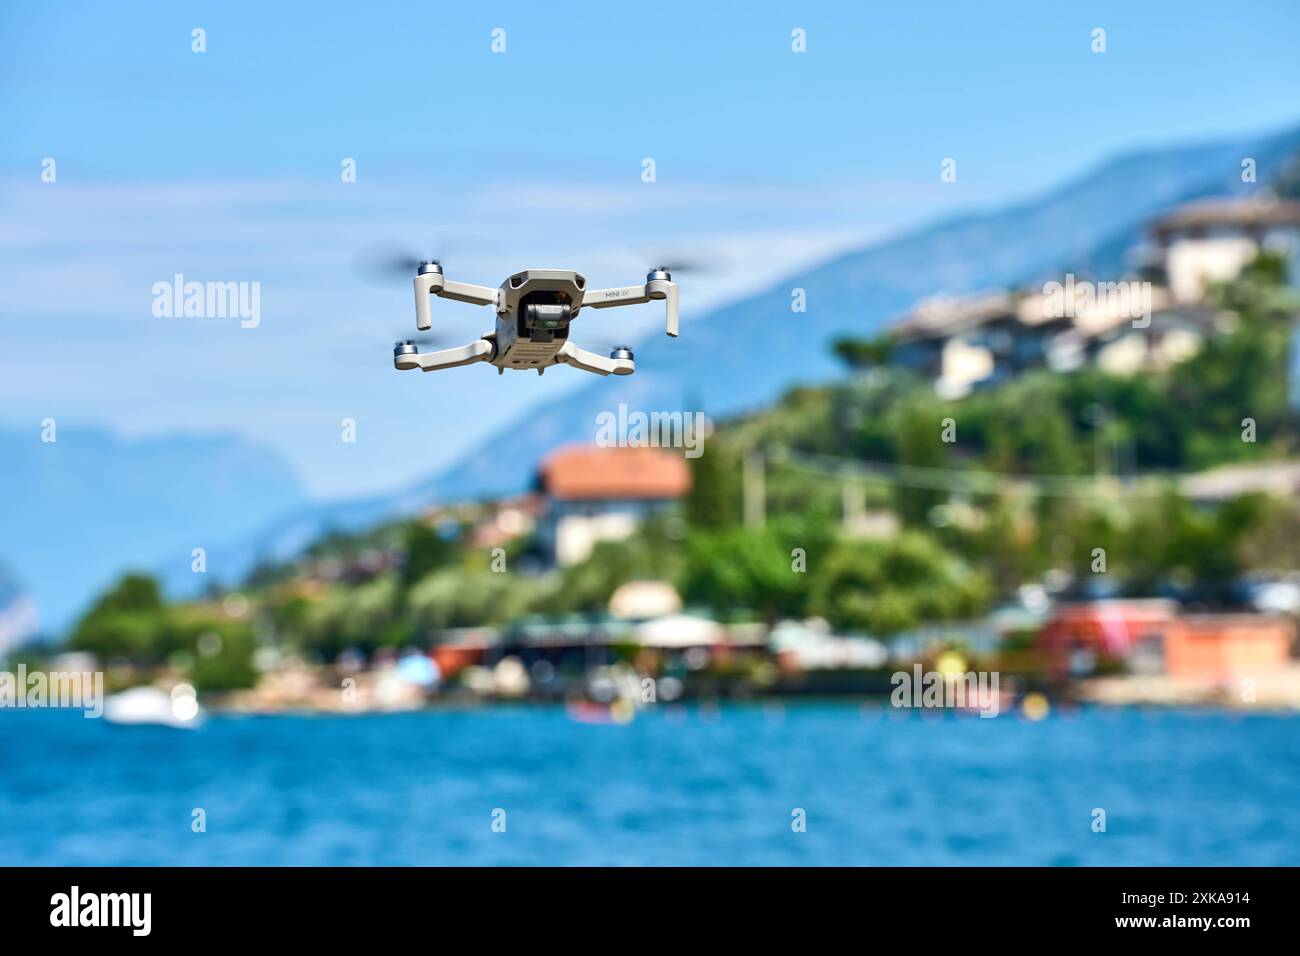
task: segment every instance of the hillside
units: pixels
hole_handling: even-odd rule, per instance
[[[998,211],[947,220],[840,257],[775,284],[752,297],[704,315],[692,315],[685,304],[682,336],[675,341],[657,335],[637,345],[638,372],[627,378],[597,379],[538,414],[535,409],[520,409],[528,427],[506,426],[453,466],[397,494],[336,503],[285,517],[243,548],[248,567],[254,554],[285,557],[327,528],[355,529],[428,502],[504,495],[527,487],[537,463],[550,449],[569,441],[591,441],[598,413],[624,404],[645,410],[700,409],[717,418],[767,404],[796,383],[824,381],[839,372],[826,344],[843,335],[867,336],[923,296],[1029,283],[1072,269],[1107,279],[1123,270],[1123,253],[1140,239],[1144,223],[1157,212],[1179,202],[1253,189],[1240,181],[1241,157],[1256,157],[1261,184],[1280,178],[1287,160],[1300,153],[1300,128],[1281,133],[1237,141],[1140,152],[1122,156],[1051,192]],[[805,289],[808,307],[801,315],[790,312],[791,289]]]
[[[1282,257],[1259,255],[1235,280],[1210,288],[1206,300],[1231,321],[1192,354],[1169,366],[1121,376],[1090,365],[1063,374],[1039,368],[959,399],[939,399],[927,378],[886,361],[856,366],[832,383],[791,390],[767,408],[726,421],[709,437],[707,454],[689,461],[693,479],[677,513],[649,518],[627,537],[596,542],[586,558],[547,571],[534,559],[546,551],[545,536],[521,522],[510,536],[498,538],[492,507],[464,505],[443,509],[437,519],[386,522],[354,535],[331,533],[292,561],[262,564],[231,600],[167,604],[150,578],[129,576],[103,595],[70,636],[72,647],[109,659],[125,656],[144,670],[187,659],[196,685],[212,691],[251,687],[257,680],[258,641],[323,662],[457,643],[469,628],[520,638],[532,625],[601,621],[619,590],[634,581],[671,583],[689,607],[728,622],[823,619],[839,632],[893,640],[942,623],[962,630],[997,607],[1024,623],[1052,597],[1165,597],[1197,610],[1241,610],[1265,584],[1300,566],[1300,514],[1293,494],[1247,490],[1194,501],[1181,495],[1178,474],[1231,462],[1275,467],[1300,451],[1300,414],[1287,402],[1287,357],[1298,304]],[[755,450],[764,454],[760,520],[753,520],[752,470]],[[918,481],[920,475],[979,475],[977,486]],[[1247,409],[1256,417],[1254,437],[1243,442],[1240,422]],[[895,464],[911,471],[881,474],[872,463]],[[956,423],[958,438],[944,440],[945,423]],[[1101,428],[1091,410],[1107,409]]]

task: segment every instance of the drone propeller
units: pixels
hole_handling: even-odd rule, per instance
[[[352,265],[355,272],[361,277],[377,284],[391,285],[399,279],[413,277],[416,273],[421,257],[411,252],[405,245],[385,242],[372,244],[362,249],[354,256]],[[430,257],[426,254],[422,259],[426,260]]]
[[[666,250],[660,249],[648,256],[643,252],[639,253],[639,258],[669,272],[675,277],[679,275],[714,275],[729,271],[730,267],[724,257],[712,252],[698,253],[690,253],[683,250]]]
[[[454,337],[446,334],[430,333],[420,333],[410,334],[404,333],[393,339],[394,343],[399,342],[421,346],[428,346],[439,348],[449,346],[456,341]]]
[[[410,281],[422,263],[430,261],[440,262],[444,256],[462,255],[476,250],[480,253],[490,248],[490,244],[458,237],[452,238],[443,237],[433,241],[427,246],[415,247],[409,242],[394,240],[383,240],[371,243],[358,251],[353,258],[353,269],[360,277],[377,284],[391,287],[395,281],[403,279]]]
[[[660,257],[650,260],[657,263],[652,267],[656,270],[667,271],[675,277],[685,275],[701,275],[713,273],[714,269],[701,261],[672,257]]]
[[[630,352],[634,350],[634,343],[632,337],[626,335],[615,337],[597,335],[593,336],[586,334],[591,330],[584,328],[571,331],[570,337],[579,347],[602,354],[608,355],[617,351],[626,351]]]

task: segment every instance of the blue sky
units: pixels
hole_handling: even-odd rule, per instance
[[[426,376],[392,371],[388,343],[413,325],[409,282],[363,282],[351,263],[374,243],[401,242],[444,255],[450,274],[487,285],[529,265],[579,268],[596,284],[633,282],[659,252],[712,251],[729,269],[683,284],[687,315],[743,292],[759,260],[791,269],[919,222],[1038,193],[1125,149],[1278,129],[1300,120],[1300,6],[1286,3],[897,4],[667,3],[652,5],[315,3],[305,15],[277,3],[7,3],[0,7],[0,278],[7,293],[0,309],[0,425],[35,429],[46,416],[134,435],[228,431],[277,449],[318,497],[390,488],[428,473],[531,404],[586,382],[575,374],[498,377],[485,367]],[[180,272],[193,279],[262,283],[262,325],[153,316],[151,286]],[[468,340],[488,328],[467,306],[453,322]],[[341,418],[357,419],[357,445],[339,442]],[[943,158],[958,160],[958,183],[939,185]],[[1090,52],[1092,28],[1107,29],[1107,53]],[[790,31],[806,29],[808,53],[791,53]],[[356,159],[358,182],[340,182],[340,162]],[[192,28],[206,29],[207,53],[191,52]],[[57,160],[57,183],[41,183],[41,161]],[[643,158],[656,160],[657,182],[641,182]],[[491,30],[505,29],[506,53],[491,52]],[[648,306],[629,334],[659,321]]]

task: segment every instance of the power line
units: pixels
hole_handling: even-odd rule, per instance
[[[981,469],[943,468],[841,458],[822,454],[796,451],[781,446],[767,449],[767,460],[774,465],[783,465],[831,479],[860,481],[908,488],[941,491],[957,494],[1007,494],[1020,496],[1081,497],[1110,497],[1115,495],[1157,497],[1164,492],[1171,477],[1156,474],[1138,475],[1125,480],[1071,475],[1041,475],[1002,473]]]

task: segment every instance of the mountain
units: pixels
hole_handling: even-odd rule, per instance
[[[1196,199],[1244,194],[1287,176],[1300,149],[1300,127],[1280,133],[1232,141],[1141,151],[1121,156],[1050,192],[996,211],[953,217],[834,259],[804,273],[787,277],[755,295],[704,315],[692,315],[686,301],[680,339],[653,336],[635,347],[638,369],[634,376],[600,378],[544,409],[520,409],[528,427],[508,424],[454,465],[394,495],[340,502],[287,515],[245,546],[243,568],[251,565],[252,556],[286,558],[326,529],[356,529],[436,501],[503,496],[526,488],[541,458],[558,444],[594,440],[599,412],[616,411],[620,402],[644,411],[701,410],[716,418],[763,406],[795,384],[826,380],[842,373],[827,345],[843,335],[868,336],[881,332],[888,320],[924,297],[1038,283],[1070,271],[1102,280],[1122,277],[1126,254],[1140,242],[1146,222],[1171,206]],[[1241,163],[1246,156],[1256,159],[1259,184],[1241,182]],[[791,312],[791,292],[803,288],[808,309],[802,313]]]
[[[537,461],[558,443],[594,439],[597,414],[623,403],[642,410],[703,409],[715,418],[763,405],[796,383],[823,380],[841,372],[826,345],[840,335],[868,336],[881,331],[886,321],[925,296],[1035,283],[1072,271],[1102,279],[1121,277],[1125,252],[1138,243],[1145,223],[1157,213],[1183,201],[1260,189],[1241,181],[1242,158],[1255,158],[1261,184],[1278,177],[1300,149],[1300,128],[1280,134],[1234,142],[1141,152],[1124,156],[1048,194],[995,212],[957,217],[834,259],[706,316],[686,316],[680,340],[654,336],[636,349],[638,369],[633,377],[598,379],[540,414],[528,409],[528,428],[506,427],[509,441],[493,436],[455,465],[412,490],[415,498],[432,499],[501,494],[524,487]],[[805,289],[807,312],[793,314],[790,305],[792,288]]]
[[[209,564],[216,565],[221,542],[246,541],[275,517],[304,504],[307,498],[291,468],[271,450],[226,437],[169,437],[130,441],[100,429],[59,425],[53,442],[43,442],[39,426],[26,431],[0,430],[0,559],[13,569],[12,591],[20,589],[35,605],[42,629],[62,629],[91,597],[126,567],[157,571],[173,580],[204,581],[191,570],[191,549],[205,547]]]
[[[24,643],[34,635],[36,624],[34,603],[19,586],[9,570],[0,563],[0,661],[10,651]]]

